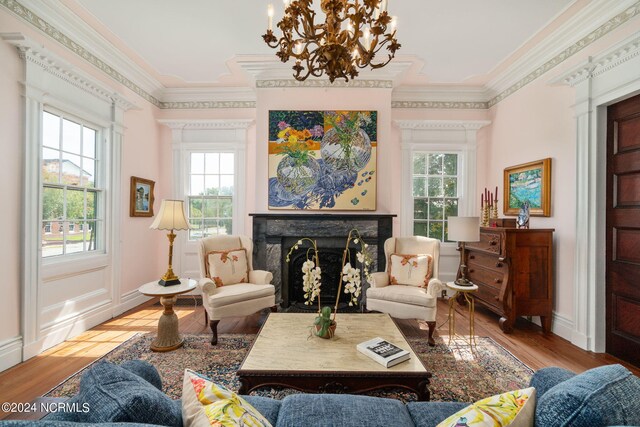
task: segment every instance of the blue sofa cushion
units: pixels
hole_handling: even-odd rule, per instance
[[[271,425],[276,425],[279,411],[281,406],[281,401],[274,399],[258,396],[243,395],[242,397],[268,420]]]
[[[568,426],[575,427],[591,427],[615,425],[640,425],[640,378],[635,377],[630,371],[620,365],[610,365],[592,369],[561,382],[547,391],[538,400],[536,411],[535,425],[542,427]]]
[[[294,394],[286,397],[282,401],[276,427],[298,427],[302,426],[309,427],[389,427],[414,426],[412,419],[404,404],[397,400],[364,396],[340,394]]]
[[[174,401],[149,382],[136,374],[119,366],[102,360],[90,368],[81,378],[79,393],[66,402],[77,410],[67,412],[55,412],[45,418],[49,421],[70,421],[88,423],[115,422],[129,422],[181,427],[182,423],[181,406],[179,401]]]
[[[433,427],[453,414],[469,405],[469,403],[455,402],[410,402],[406,404],[408,410],[416,427]]]
[[[531,378],[529,386],[536,388],[536,396],[538,400],[550,389],[560,383],[576,376],[576,374],[568,370],[557,367],[550,367],[546,368],[543,368],[535,372]]]

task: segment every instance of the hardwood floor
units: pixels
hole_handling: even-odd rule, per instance
[[[0,374],[0,402],[30,402],[42,395],[71,375],[105,354],[135,334],[155,331],[158,319],[163,309],[154,303],[156,299],[64,342],[31,359]],[[543,333],[539,327],[519,318],[513,334],[506,335],[499,329],[497,316],[477,305],[476,309],[475,328],[476,335],[491,337],[534,370],[549,366],[558,366],[578,372],[606,364],[621,363],[640,377],[640,370],[609,355],[592,353],[579,349],[556,335]],[[204,309],[194,305],[174,306],[179,319],[181,333],[211,333],[204,320]],[[268,311],[243,318],[222,319],[218,327],[219,333],[257,333]],[[414,320],[400,320],[399,324],[406,335],[427,338],[427,326]],[[436,334],[447,337],[448,333],[447,319],[448,307],[446,300],[439,300]],[[457,333],[468,334],[468,313],[466,307],[459,307],[456,318]],[[8,416],[3,412],[0,418]]]

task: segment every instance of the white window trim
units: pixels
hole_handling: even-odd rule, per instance
[[[186,180],[189,164],[189,156],[191,152],[214,152],[225,151],[234,153],[234,185],[232,229],[234,234],[245,234],[246,198],[246,149],[248,140],[247,129],[254,123],[254,119],[237,119],[233,120],[157,120],[172,130],[173,164],[173,192],[172,197],[187,201],[186,197],[189,184]],[[174,245],[174,271],[186,277],[199,277],[199,271],[183,269],[187,258],[197,255],[197,241],[189,241],[185,233],[180,233]]]

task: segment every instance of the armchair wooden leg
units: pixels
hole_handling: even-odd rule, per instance
[[[426,322],[428,326],[429,330],[428,335],[428,345],[431,346],[435,346],[435,341],[433,337],[434,332],[436,327],[436,322],[434,321],[428,321],[430,322]]]
[[[208,323],[208,313],[206,309],[204,310],[205,312],[205,324]]]
[[[211,320],[209,323],[211,329],[213,334],[211,345],[216,345],[218,340],[217,327],[218,324],[220,320]]]
[[[273,305],[275,306],[270,307],[270,311],[273,313],[275,313],[279,310],[278,309],[277,305]]]

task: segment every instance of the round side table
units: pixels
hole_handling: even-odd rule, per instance
[[[469,344],[472,349],[475,344],[476,346],[474,324],[475,304],[475,299],[471,294],[478,290],[478,286],[470,282],[470,286],[457,285],[454,281],[446,283],[447,288],[455,291],[454,296],[449,299],[449,311],[448,315],[449,325],[449,345],[452,339],[456,334],[455,317],[457,301],[458,296],[461,294],[468,305],[469,311]]]
[[[179,333],[178,324],[178,318],[173,310],[173,306],[177,301],[177,295],[188,293],[196,288],[196,280],[190,279],[180,279],[181,283],[179,285],[163,286],[159,285],[157,281],[146,283],[139,288],[139,292],[147,296],[160,297],[160,302],[164,308],[163,313],[159,320],[156,339],[151,343],[151,351],[164,352],[174,350],[183,345],[183,340]]]

